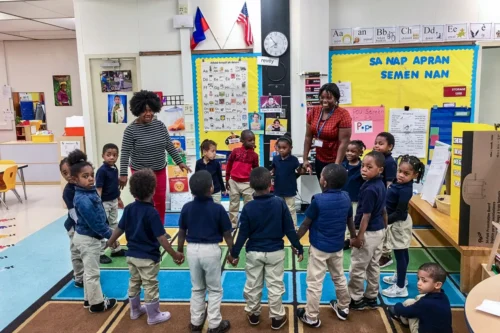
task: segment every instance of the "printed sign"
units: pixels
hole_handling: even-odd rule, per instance
[[[373,122],[371,121],[357,121],[355,124],[355,133],[373,133]]]
[[[489,39],[491,38],[492,30],[492,24],[490,23],[470,23],[469,32],[469,38],[478,40],[485,39]]]
[[[279,58],[275,58],[262,56],[258,56],[257,59],[257,65],[266,66],[272,66],[276,67],[279,66]]]
[[[446,40],[450,41],[451,40],[463,40],[467,39],[467,24],[450,24],[446,25],[445,36],[446,34]]]
[[[422,42],[437,42],[444,41],[444,25],[422,25],[422,39],[421,37]]]
[[[381,27],[373,29],[375,30],[375,44],[379,44],[396,43],[398,42],[397,37],[396,27]]]
[[[398,27],[399,31],[399,42],[402,43],[408,43],[419,42],[420,40],[420,26],[416,25],[414,26],[400,26]]]
[[[349,45],[353,43],[353,38],[352,31],[351,27],[346,29],[332,29],[331,31],[332,41],[332,45]]]
[[[453,87],[444,87],[444,97],[462,97],[466,96],[466,86],[457,86]]]
[[[356,44],[373,44],[374,40],[374,29],[372,28],[354,28],[353,31],[353,36],[354,38],[353,43]]]

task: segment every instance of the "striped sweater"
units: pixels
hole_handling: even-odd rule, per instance
[[[134,170],[140,170],[146,168],[150,168],[154,171],[158,171],[164,169],[167,163],[165,149],[170,155],[177,165],[183,162],[171,140],[166,127],[161,121],[154,119],[151,123],[145,124],[134,122],[128,125],[124,132],[121,152],[120,165],[120,176],[127,176],[129,166]]]

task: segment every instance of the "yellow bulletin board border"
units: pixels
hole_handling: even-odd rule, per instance
[[[340,106],[345,107],[378,106],[385,106],[385,130],[388,130],[390,108],[402,108],[406,107],[426,109],[432,112],[432,107],[436,105],[441,107],[444,102],[455,102],[457,107],[471,107],[471,113],[470,119],[474,120],[475,110],[475,97],[477,58],[478,46],[441,46],[433,47],[393,48],[334,50],[330,51],[329,72],[329,82],[351,82],[352,90],[352,103]],[[443,88],[448,86],[466,86],[467,92],[465,97],[444,97]],[[441,65],[425,63],[414,63],[416,57],[428,57],[437,55],[448,57],[448,62]],[[418,77],[391,79],[382,76],[382,71],[410,71],[410,74],[419,71]],[[439,70],[439,74],[447,71],[447,75],[432,79],[428,79],[425,75],[428,70]],[[388,57],[397,58],[394,64],[385,62]],[[403,64],[396,62],[404,57],[408,58],[407,62]],[[426,158],[421,160],[427,164],[428,146],[426,152]],[[426,137],[427,146],[429,141],[429,127]],[[376,63],[377,56],[381,59],[382,63]]]
[[[214,140],[218,145],[217,150],[229,150],[222,147],[225,147],[224,141],[231,133],[231,131],[212,131],[208,132],[204,130],[204,125],[203,108],[199,106],[202,100],[201,63],[205,61],[209,62],[224,61],[247,61],[248,65],[248,113],[259,112],[259,98],[262,94],[262,87],[260,83],[262,78],[262,67],[257,65],[257,57],[262,55],[255,53],[249,53],[245,54],[234,54],[192,55],[192,71],[194,87],[193,88],[195,117],[195,123],[196,155],[200,157],[200,144],[203,140],[208,139]],[[263,165],[264,148],[263,141],[263,135],[255,135],[256,139],[256,151],[259,152],[259,164]]]

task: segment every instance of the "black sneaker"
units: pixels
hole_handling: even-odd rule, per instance
[[[272,318],[272,323],[271,328],[274,330],[278,330],[282,328],[287,322],[287,317],[286,315],[281,318],[282,319]]]
[[[379,264],[380,268],[383,268],[389,266],[394,263],[393,262],[392,258],[389,254],[389,256],[381,256],[381,258],[379,260]]]
[[[84,288],[84,284],[83,281],[74,281],[74,286],[77,288]]]
[[[320,327],[321,323],[321,322],[318,318],[316,322],[311,321],[308,317],[307,319],[306,313],[304,308],[298,308],[296,312],[296,316],[299,317],[297,318],[307,325],[311,327],[317,328]]]
[[[103,312],[107,310],[112,309],[117,304],[117,300],[112,298],[105,298],[103,302],[100,303],[95,305],[91,305],[88,310],[92,313],[98,313]]]
[[[349,307],[350,309],[357,310],[365,310],[367,306],[364,301],[364,297],[363,299],[356,301],[352,299],[350,304]]]
[[[190,324],[190,331],[193,333],[195,333],[202,332],[203,326],[203,324],[198,326],[196,326],[192,324]]]
[[[90,308],[90,305],[88,301],[86,300],[84,300],[84,305],[82,306],[86,309]]]
[[[122,249],[116,252],[112,252],[111,254],[111,257],[122,257],[126,256],[126,254],[125,250]]]
[[[364,296],[363,301],[365,304],[365,308],[371,309],[375,309],[379,307],[379,305],[377,299],[377,298],[370,299],[365,297]]]
[[[260,322],[260,316],[259,316],[255,314],[247,314],[247,318],[250,324],[253,325],[258,325]]]
[[[100,264],[108,264],[112,263],[111,257],[110,259],[109,257],[105,255],[101,255],[100,258]]]
[[[229,331],[230,327],[230,322],[227,320],[222,320],[219,326],[219,327],[211,329],[208,330],[208,333],[224,333]]]
[[[340,309],[337,302],[338,301],[330,301],[330,305],[333,310],[336,314],[339,319],[344,321],[345,320],[347,319],[349,313],[349,309]]]

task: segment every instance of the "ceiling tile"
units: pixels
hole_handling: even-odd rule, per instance
[[[76,38],[76,33],[75,31],[65,30],[60,30],[58,31],[25,31],[14,33],[17,35],[24,37],[34,38],[36,39],[40,38],[44,36],[52,36],[60,38]]]
[[[53,26],[39,22],[28,20],[5,20],[0,22],[0,32],[19,31],[33,31],[54,30],[65,30],[62,28]]]
[[[0,12],[7,14],[13,15],[20,16],[24,18],[29,18],[33,19],[38,18],[59,18],[68,17],[68,15],[62,14],[33,5],[29,4],[25,2],[0,2]]]
[[[0,40],[28,40],[30,39],[26,38],[18,36],[9,35],[0,33]]]
[[[73,18],[64,18],[60,19],[37,19],[36,21],[45,23],[72,30],[75,30],[75,19]]]
[[[0,20],[8,20],[23,19],[23,18],[16,16],[6,14],[2,13],[0,13]]]
[[[64,17],[74,17],[74,8],[72,0],[43,0],[39,1],[24,1],[29,4],[37,7],[46,9],[59,14],[64,15]]]

